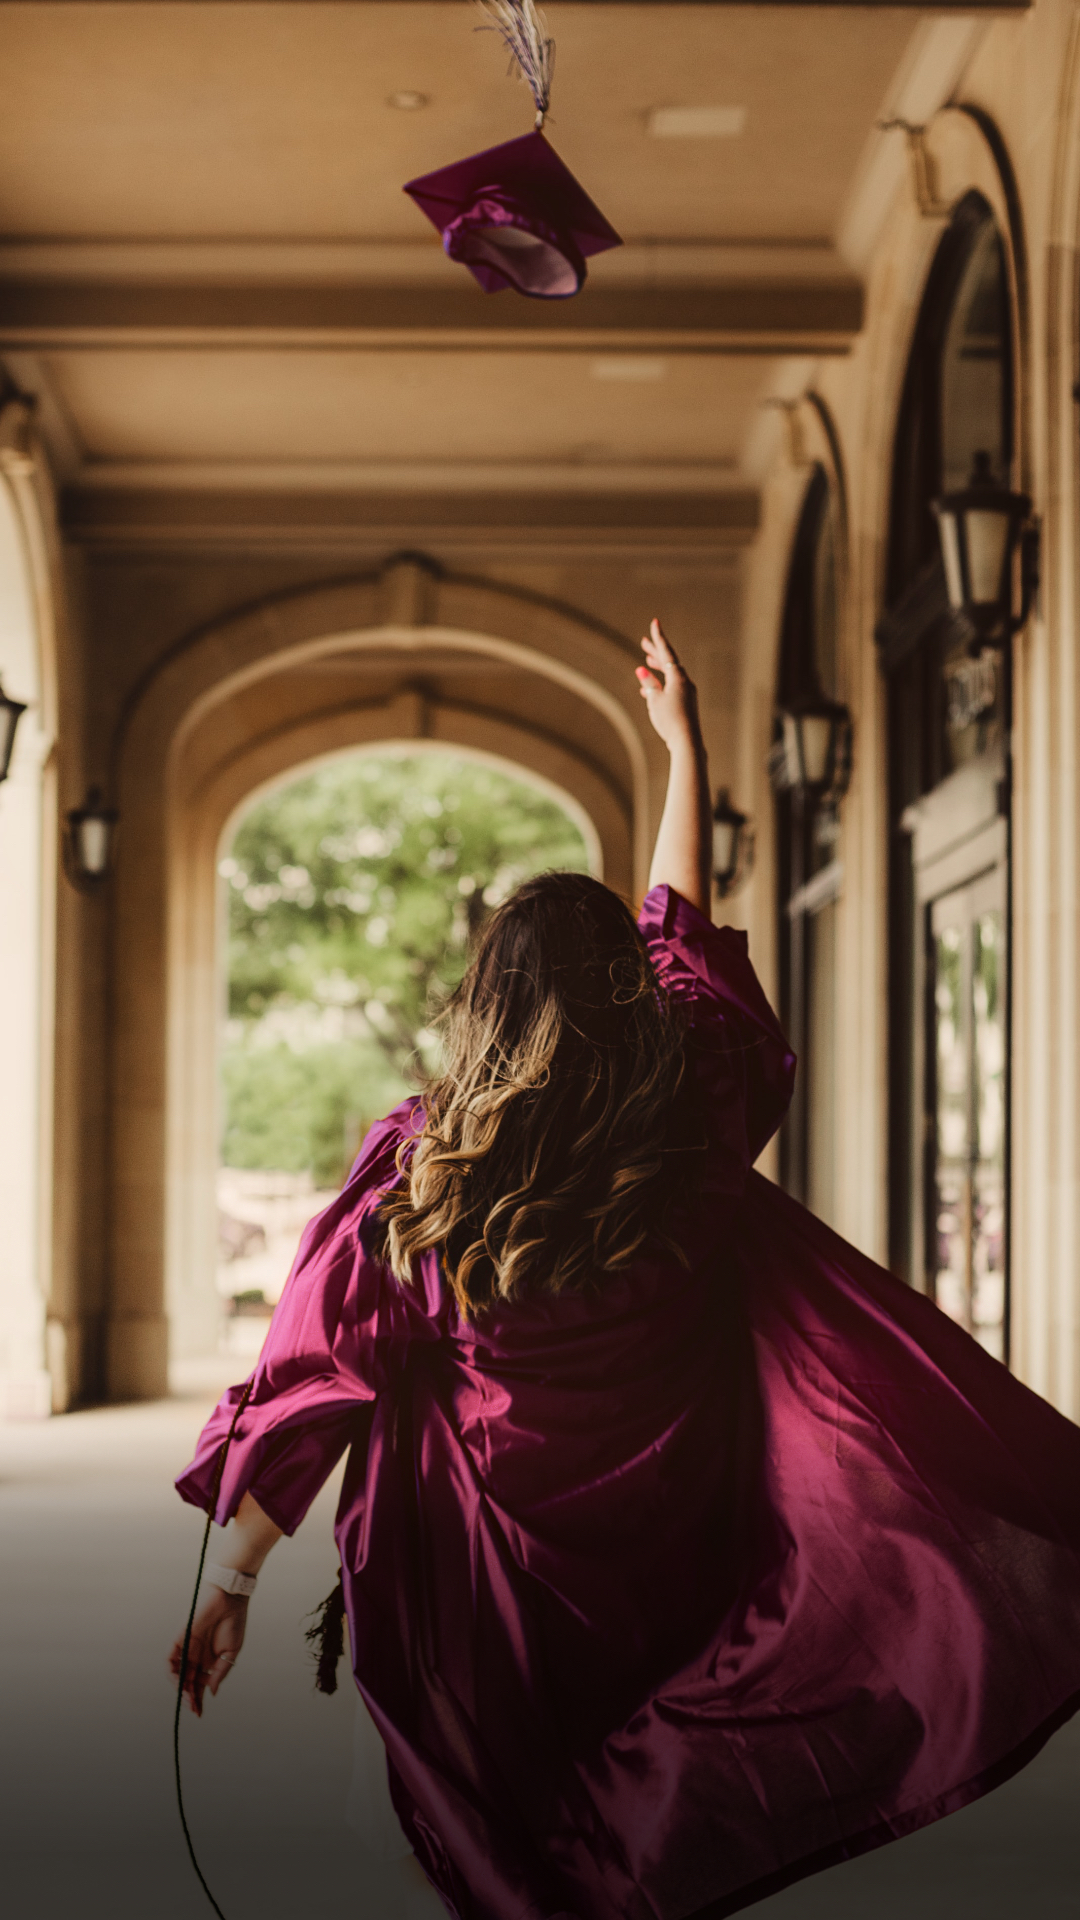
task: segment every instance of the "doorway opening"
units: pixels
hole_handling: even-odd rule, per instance
[[[306,1222],[341,1189],[367,1128],[409,1094],[438,1059],[438,1034],[431,1021],[462,975],[472,940],[488,914],[526,877],[549,868],[598,871],[596,834],[579,809],[554,790],[485,755],[413,745],[350,752],[296,775],[250,801],[226,831],[220,854],[221,1009],[217,1280],[224,1352],[244,1368],[253,1364]]]
[[[836,1218],[837,1050],[836,962],[839,905],[843,868],[837,856],[839,821],[837,808],[797,787],[787,787],[776,794],[777,862],[777,920],[781,1022],[800,1063],[793,1098],[780,1134],[780,1177],[785,1189],[831,1225]],[[804,702],[838,697],[839,605],[837,576],[838,504],[826,470],[818,463],[811,473],[794,535],[781,626],[776,693],[777,713]]]
[[[0,1206],[4,1222],[4,1251],[0,1263],[0,1421],[48,1415],[55,1397],[46,1363],[46,1341],[55,1349],[57,1403],[66,1402],[65,1324],[57,1318],[46,1331],[46,1301],[51,1271],[49,1220],[51,1017],[49,1013],[51,881],[45,810],[53,775],[47,764],[51,741],[44,715],[43,640],[26,523],[16,489],[0,477],[0,682],[9,698],[25,704],[15,737],[9,772],[0,789],[0,983],[4,1007],[3,1098],[0,1102]]]

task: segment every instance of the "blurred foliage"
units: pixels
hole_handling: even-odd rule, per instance
[[[229,1166],[313,1171],[317,1184],[336,1185],[365,1125],[405,1096],[419,1068],[435,1059],[436,1041],[427,1024],[463,972],[471,938],[489,912],[527,876],[549,868],[588,869],[584,838],[558,805],[530,785],[449,752],[384,753],[341,759],[270,795],[246,815],[220,868],[229,893],[229,1026],[224,1065],[226,1116],[222,1156]]]
[[[294,1172],[311,1171],[317,1188],[337,1187],[370,1122],[394,1107],[409,1091],[404,1079],[377,1045],[354,1040],[318,1045],[299,1052],[284,1042],[259,1045],[259,1035],[231,1036],[222,1062],[226,1118],[221,1155],[226,1166]]]

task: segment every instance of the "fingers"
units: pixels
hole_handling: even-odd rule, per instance
[[[643,637],[641,644],[650,671],[655,675],[660,686],[666,686],[669,679],[682,677],[681,664],[658,622],[655,618],[651,623],[649,636]]]
[[[188,1699],[190,1708],[197,1716],[201,1714],[204,1685],[203,1665],[205,1657],[203,1645],[193,1637],[189,1650],[187,1668],[184,1678],[184,1693]]]
[[[654,643],[648,638],[642,638],[641,645],[646,657],[647,666],[639,666],[635,671],[643,692],[649,690],[662,691],[665,683],[665,666]]]
[[[248,1602],[246,1598],[225,1595],[213,1587],[196,1615],[191,1632],[187,1658],[184,1664],[184,1693],[194,1714],[201,1715],[206,1690],[215,1695],[235,1662],[243,1645]],[[168,1659],[169,1669],[178,1680],[183,1656],[183,1638],[174,1644]]]
[[[658,619],[654,618],[650,624],[650,639],[661,662],[677,670],[680,670],[680,663],[674,649],[664,633]]]
[[[177,1641],[170,1654],[168,1663],[170,1671],[179,1683],[182,1662],[184,1667],[183,1680],[183,1692],[193,1713],[201,1715],[204,1693],[211,1676],[220,1664],[205,1643],[193,1635],[188,1649],[187,1660],[183,1663],[183,1641]],[[217,1684],[210,1688],[215,1693],[227,1669],[227,1665],[218,1672]],[[235,1656],[229,1655],[229,1664]]]
[[[216,1695],[224,1679],[228,1676],[236,1657],[232,1652],[225,1650],[218,1654],[209,1671],[207,1683],[212,1696]]]

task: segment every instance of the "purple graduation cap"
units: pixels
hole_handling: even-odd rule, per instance
[[[507,287],[535,298],[567,298],[578,292],[586,278],[586,258],[622,244],[621,239],[538,129],[408,183],[403,190],[414,199],[441,234],[446,255],[466,266],[486,292],[495,292]]]
[[[569,298],[585,283],[587,257],[623,244],[620,238],[545,139],[542,129],[549,102],[555,48],[533,0],[481,0],[490,28],[500,34],[533,95],[537,111],[534,131],[409,182],[404,188],[441,233],[446,255],[466,266],[487,293],[508,287],[534,298]]]

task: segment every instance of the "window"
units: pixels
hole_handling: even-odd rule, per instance
[[[968,635],[949,611],[932,502],[944,490],[966,486],[977,454],[986,454],[996,479],[1011,482],[1014,413],[1011,302],[1006,256],[989,204],[972,192],[956,208],[930,270],[904,383],[896,435],[887,567],[887,608],[877,628],[887,693],[889,788],[889,1235],[891,1264],[1004,1358],[1007,1346],[1009,843],[1005,737],[1010,693],[1006,655],[987,649],[972,658]]]
[[[835,1215],[836,1079],[836,1013],[835,992],[837,899],[841,870],[836,856],[837,822],[834,810],[817,806],[797,787],[777,793],[778,929],[781,1018],[799,1060],[795,1095],[780,1137],[781,1181],[786,1189],[828,1221]],[[794,538],[782,622],[776,697],[777,711],[797,707],[805,698],[836,697],[838,638],[837,555],[835,503],[825,468],[816,466],[810,478]]]

